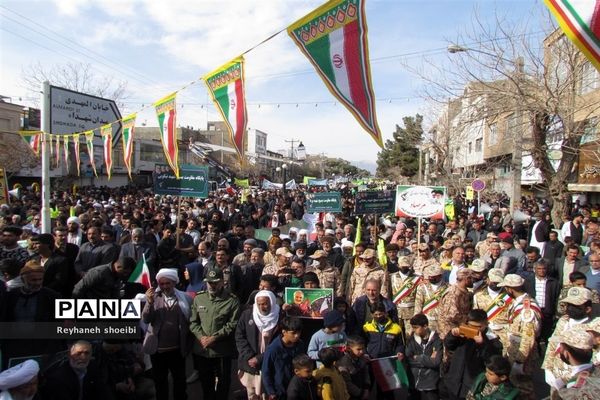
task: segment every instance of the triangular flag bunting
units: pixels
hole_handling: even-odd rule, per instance
[[[28,133],[21,133],[21,137],[25,140],[32,150],[36,155],[37,156],[39,156],[40,152],[40,141],[42,134],[41,132],[30,132],[32,133],[26,132]]]
[[[84,133],[85,135],[87,149],[91,167],[92,167],[93,172],[96,177],[98,176],[95,164],[94,153],[94,145],[93,141],[94,137],[94,133],[93,130]]]
[[[80,153],[79,155],[80,136],[79,134],[75,134],[74,136],[73,134],[73,145],[74,149],[76,166],[77,170],[77,176],[80,176]]]
[[[56,145],[54,156],[55,154],[56,166],[58,168],[60,164],[60,146],[61,136],[56,136],[55,141],[55,147]]]
[[[580,50],[599,71],[600,69],[600,4],[596,1],[566,0],[543,0],[557,20],[561,28],[565,34]]]
[[[367,28],[365,10],[365,0],[331,0],[288,27],[288,34],[313,65],[331,93],[352,113],[359,123],[373,138],[379,146],[383,147],[381,132],[376,121],[375,100],[371,80],[367,40]]]
[[[101,127],[101,134],[103,142],[104,156],[104,161],[107,175],[109,180],[111,179],[112,167],[112,124],[108,124]]]
[[[131,162],[133,151],[133,144],[134,132],[135,126],[136,114],[132,114],[122,120],[123,128],[122,139],[123,145],[124,163],[127,169],[130,179],[132,179],[131,175],[132,171],[132,167]]]
[[[150,279],[150,275],[148,266],[146,262],[145,255],[144,254],[140,260],[137,263],[136,267],[132,273],[129,278],[129,282],[142,284],[147,290],[151,286]]]
[[[159,127],[161,135],[161,140],[166,158],[167,162],[171,167],[176,177],[179,178],[178,151],[176,124],[176,93],[174,93],[158,101],[154,104],[157,114]]]
[[[69,137],[65,136],[63,139],[64,160],[67,168],[67,174],[69,171]]]
[[[222,116],[227,126],[232,141],[242,164],[244,160],[244,142],[246,133],[247,121],[247,114],[244,85],[244,58],[240,56],[220,67],[203,78],[208,88],[214,103]]]

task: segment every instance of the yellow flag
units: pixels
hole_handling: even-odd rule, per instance
[[[360,218],[358,219],[357,228],[354,244],[353,255],[356,255],[356,246],[361,242],[362,230],[362,218]]]
[[[466,188],[466,200],[473,200],[474,198],[474,191],[472,187],[468,186]]]

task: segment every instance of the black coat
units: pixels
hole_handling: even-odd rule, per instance
[[[477,345],[475,341],[462,337],[456,337],[449,333],[445,338],[444,343],[447,350],[453,353],[449,361],[449,368],[444,377],[444,379],[448,392],[457,397],[464,398],[480,373],[485,372],[485,362],[491,355],[502,355],[502,344],[498,338],[489,340],[484,334],[484,340],[481,345]]]
[[[549,276],[547,279],[545,291],[545,307],[541,310],[545,316],[553,316],[556,312],[560,290],[561,285],[560,285],[559,281]],[[527,293],[530,297],[535,298],[536,296],[536,289],[535,276],[529,276],[525,281],[525,289]]]
[[[287,388],[287,400],[318,400],[317,381],[313,378],[307,379],[299,378],[298,376],[294,376],[290,382]]]
[[[428,390],[436,390],[440,375],[440,369],[443,353],[443,343],[436,331],[431,333],[429,340],[425,343],[417,341],[413,334],[408,340],[405,355],[411,371],[412,386],[417,390],[421,391]]]
[[[43,400],[79,400],[80,385],[79,380],[75,372],[70,366],[68,361],[65,361],[55,367],[50,369],[45,373],[40,390]],[[110,394],[107,384],[107,377],[101,371],[98,365],[93,360],[88,367],[86,374],[83,379],[82,399],[89,400],[104,400],[110,398]]]
[[[259,354],[260,338],[260,333],[254,322],[252,314],[252,308],[250,308],[241,313],[235,332],[235,339],[238,352],[238,368],[243,371],[256,375],[260,373],[262,362],[263,354]],[[254,357],[258,358],[258,364],[257,368],[253,368],[248,365],[248,360]],[[278,335],[277,334],[278,329],[276,328],[274,332],[272,332],[271,339]]]
[[[73,288],[73,278],[75,274],[74,268],[71,271],[67,258],[63,256],[58,252],[54,252],[46,261],[44,265],[44,271],[43,286],[51,289],[59,293],[65,298],[70,298]]]

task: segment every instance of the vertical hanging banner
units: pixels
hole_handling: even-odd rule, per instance
[[[109,180],[111,179],[112,167],[112,124],[108,124],[101,127],[101,136],[103,141],[104,155],[104,161],[107,175]]]
[[[54,153],[53,142],[53,136],[49,134],[44,134],[46,135],[45,138],[46,142],[49,147],[50,151],[50,163],[52,162],[52,158]]]
[[[40,153],[40,146],[41,142],[42,132],[23,132],[22,131],[21,136],[30,147],[37,157]]]
[[[67,173],[69,173],[69,137],[67,136],[66,135],[63,139],[64,163],[65,162],[67,170]]]
[[[331,0],[313,11],[288,27],[288,34],[313,65],[331,93],[349,110],[363,128],[369,133],[379,146],[383,148],[382,137],[376,120],[375,101],[371,80],[367,38],[367,28],[365,10],[365,0]]]
[[[565,34],[580,50],[599,71],[600,69],[600,6],[597,1],[561,0],[544,0],[546,5],[557,20],[561,28]]]
[[[178,162],[178,151],[176,125],[176,92],[158,101],[154,105],[156,110],[161,136],[161,140],[167,162],[172,169],[178,180],[180,176]]]
[[[244,163],[244,142],[246,133],[247,121],[247,114],[244,85],[244,58],[241,56],[236,58],[203,77],[211,95],[212,99],[223,118],[230,133],[231,138],[240,159],[240,163]]]
[[[132,171],[131,160],[133,152],[133,142],[134,132],[135,126],[136,114],[132,114],[123,119],[123,134],[122,132],[123,147],[124,163],[128,171],[129,178],[132,179],[131,173]]]
[[[94,155],[94,134],[93,129],[89,131],[85,132],[86,145],[90,162],[94,175],[94,176],[98,177],[97,172],[95,164]]]
[[[79,134],[75,134],[74,136],[73,134],[73,145],[75,156],[75,160],[77,171],[77,176],[80,176],[80,153],[79,155],[80,136]]]
[[[56,148],[55,149],[55,153],[56,167],[58,168],[60,164],[60,146],[61,136],[56,135],[55,144]]]

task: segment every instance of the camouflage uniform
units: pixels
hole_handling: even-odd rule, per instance
[[[307,272],[314,272],[317,276],[319,280],[319,284],[320,288],[330,288],[334,289],[334,296],[338,297],[342,296],[342,292],[341,275],[338,269],[330,264],[328,262],[323,268],[319,267],[313,268],[311,267],[307,269]]]
[[[570,288],[575,287],[574,285],[563,286],[559,295],[558,301],[558,305],[556,313],[556,317],[561,317],[566,314],[566,305],[563,301],[567,296],[568,292]],[[590,289],[592,296],[592,304],[600,304],[600,296],[598,292],[594,289]]]
[[[526,399],[535,399],[533,384],[531,376],[536,358],[537,354],[536,338],[540,329],[541,313],[535,299],[530,297],[526,293],[513,300],[509,307],[508,314],[509,325],[508,328],[508,346],[506,350],[506,355],[512,364],[516,363],[522,366],[522,371],[517,371],[513,370],[510,377],[511,381],[521,392],[521,398]],[[512,274],[507,275],[509,278]]]
[[[353,304],[358,297],[364,295],[364,286],[367,280],[372,279],[377,279],[380,283],[381,289],[380,291],[382,296],[389,298],[389,274],[375,261],[372,268],[367,267],[364,263],[362,263],[354,269],[350,278],[350,289],[349,296],[350,304]]]
[[[430,282],[422,282],[416,289],[414,315],[422,312],[428,317],[430,330],[431,329],[439,332],[438,326],[439,302],[441,295],[447,290],[448,286],[447,282],[442,282],[434,287]],[[433,308],[430,308],[424,312],[424,306],[435,297],[438,297],[438,305]]]
[[[420,257],[416,257],[416,258],[413,264],[413,269],[415,274],[418,275],[423,275],[423,272],[425,268],[432,265],[436,265],[439,263],[434,258],[430,256],[431,257],[426,260],[425,260]]]
[[[567,387],[558,390],[558,398],[564,400],[597,400],[600,392],[600,368],[596,367],[593,367],[582,371],[575,375],[570,381]]]
[[[505,350],[508,348],[508,308],[505,304],[501,311],[494,316],[490,321],[488,317],[489,328],[494,334],[498,336]],[[475,293],[473,299],[473,309],[480,309],[487,311],[494,304],[495,300],[500,301],[497,295],[493,294],[486,285]],[[503,295],[505,291],[502,291],[498,294]]]
[[[466,323],[467,319],[467,315],[472,308],[472,295],[468,290],[463,289],[456,285],[451,285],[442,297],[438,309],[438,332],[441,339],[443,340],[450,330],[457,327],[461,324]]]
[[[418,286],[422,279],[420,276],[412,273],[404,277],[399,271],[390,275],[391,287],[391,299],[395,302],[398,312],[399,319],[403,320],[404,325],[403,329],[407,336],[413,332],[410,324],[410,320],[414,315],[415,299]],[[394,298],[401,290],[406,288],[408,294],[406,295],[400,300],[397,303]]]

